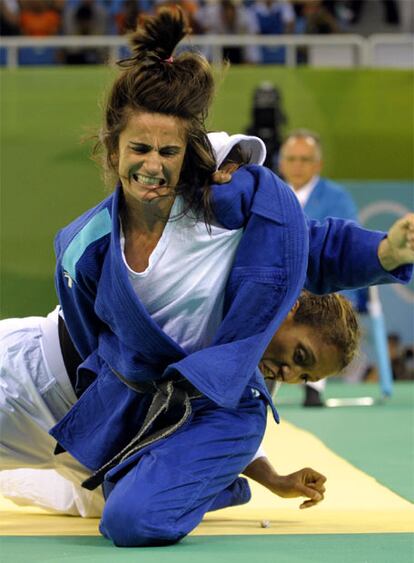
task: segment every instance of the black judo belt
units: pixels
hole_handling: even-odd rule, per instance
[[[121,381],[130,388],[139,393],[152,393],[153,397],[143,423],[137,435],[117,454],[82,483],[82,487],[92,491],[103,483],[106,473],[119,464],[146,446],[171,435],[187,421],[192,411],[191,400],[203,396],[190,382],[184,379],[155,382],[148,384],[140,384],[129,381],[116,371],[112,370]],[[148,430],[152,431],[147,435]]]

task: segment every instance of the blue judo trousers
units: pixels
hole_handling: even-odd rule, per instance
[[[100,531],[118,545],[137,545],[141,546],[162,545],[176,542],[197,526],[207,511],[243,504],[250,500],[250,491],[247,480],[238,476],[250,462],[261,442],[266,425],[266,405],[264,400],[259,400],[249,391],[241,400],[238,408],[230,409],[219,407],[208,398],[197,399],[192,402],[192,414],[189,420],[170,437],[157,443],[140,453],[138,464],[136,459],[128,460],[107,474],[104,488],[106,493],[112,489],[107,498],[100,525]]]
[[[296,197],[289,188],[267,169],[253,166],[237,172],[230,185],[213,187],[213,207],[216,219],[226,228],[244,230],[226,288],[223,320],[210,347],[189,355],[155,324],[132,289],[121,254],[119,214],[120,188],[111,196],[60,232],[56,240],[57,265],[56,282],[60,301],[70,335],[83,361],[78,369],[76,388],[79,400],[66,415],[50,432],[59,444],[93,472],[106,467],[104,489],[107,499],[100,525],[101,532],[119,546],[162,545],[177,542],[198,525],[206,511],[247,502],[250,496],[247,482],[239,476],[259,447],[265,430],[266,406],[270,405],[277,422],[278,418],[257,365],[273,335],[293,305],[304,285],[316,294],[373,284],[409,281],[411,268],[401,268],[391,273],[383,271],[377,257],[378,244],[385,234],[370,232],[349,221],[331,220],[322,225],[311,221],[307,224]],[[184,424],[170,435],[135,450],[128,447],[143,424],[152,400],[150,393],[133,390],[149,384],[174,381],[183,377],[201,396],[191,400],[191,408]]]

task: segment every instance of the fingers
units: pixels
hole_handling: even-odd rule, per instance
[[[324,484],[326,481],[326,477],[320,474],[315,480],[311,480],[306,482],[307,486],[321,492],[325,492],[325,488]]]
[[[321,501],[308,500],[306,501],[305,501],[298,507],[301,509],[305,509],[310,508],[318,504]]]
[[[396,221],[395,221],[394,225],[398,224],[403,226],[404,227],[414,227],[414,213],[408,213]]]
[[[314,488],[318,489],[323,486],[327,479],[324,475],[311,468],[306,468],[302,470],[304,476],[304,480],[305,484]]]
[[[314,506],[323,500],[326,489],[324,484],[326,483],[326,477],[320,473],[310,468],[305,468],[307,469],[302,470],[304,478],[304,484],[301,486],[303,495],[309,498],[305,501],[300,505],[300,509],[305,509]]]
[[[407,247],[413,249],[414,239],[414,213],[410,213],[395,222],[391,229],[394,229],[401,234],[405,241]]]
[[[303,491],[302,489],[303,496],[305,496],[317,502],[319,502],[323,499],[325,490],[322,491],[320,490],[315,489],[311,487],[303,486]]]
[[[401,219],[406,222],[407,225],[411,225],[412,228],[414,228],[414,213],[408,213]]]
[[[308,488],[310,488],[322,494],[326,492],[326,488],[325,487],[322,483],[320,484],[316,484],[308,483]]]
[[[232,175],[222,170],[218,170],[212,175],[212,179],[213,183],[218,184],[223,184],[228,183],[232,180]]]
[[[405,216],[403,220],[405,221],[406,235],[407,247],[412,250],[414,250],[414,214],[410,214],[406,216]]]
[[[303,502],[300,506],[299,508],[302,509],[310,508],[310,507],[314,506],[324,500],[324,497],[325,487],[323,487],[323,491],[318,491],[308,487],[305,493],[305,489],[303,492],[303,496],[305,496],[309,498]]]

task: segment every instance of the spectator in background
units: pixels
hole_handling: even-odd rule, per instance
[[[405,4],[412,5],[411,0],[403,0],[402,2],[398,2],[395,0],[382,0],[381,2],[383,6],[383,21],[389,24],[397,25],[400,21],[399,8],[401,4]],[[366,0],[348,0],[347,4],[352,14],[352,18],[351,23],[355,24],[359,22],[361,15],[365,8],[365,6],[370,4],[372,0],[370,2],[366,2]]]
[[[320,176],[323,164],[322,157],[322,151],[319,136],[315,133],[305,129],[297,129],[288,134],[281,147],[279,162],[279,169],[288,184],[294,191],[307,216],[320,221],[330,216],[346,219],[357,220],[357,208],[350,194],[339,185]],[[318,382],[306,384],[304,406],[323,406],[322,393],[326,382],[322,380]],[[357,292],[344,292],[356,308],[361,295]]]
[[[414,380],[414,346],[406,346],[404,349],[404,355],[406,370],[407,379],[412,380]]]
[[[253,8],[257,21],[259,33],[263,35],[278,35],[294,32],[295,13],[291,3],[283,0],[277,1],[267,0],[265,1],[259,1],[254,4]],[[261,63],[272,64],[277,63],[284,64],[286,48],[281,46],[274,47],[264,46],[261,49]]]
[[[319,34],[339,33],[341,31],[337,20],[333,12],[329,3],[327,4],[321,0],[302,0],[304,1],[295,2],[294,7],[296,18],[295,29],[296,33]]]
[[[254,12],[250,9],[238,4],[232,0],[220,0],[216,3],[206,5],[200,8],[195,17],[195,19],[204,33],[212,34],[245,35],[257,34],[259,30]],[[223,57],[233,63],[257,63],[260,59],[259,49],[255,46],[242,47],[234,46],[230,46],[223,49]],[[207,51],[206,56],[211,59],[210,53]]]
[[[400,16],[400,31],[403,33],[414,33],[414,4],[405,0],[400,0],[398,7]]]
[[[395,333],[390,333],[387,338],[388,344],[388,349],[391,365],[392,374],[394,381],[408,381],[414,379],[413,350],[412,346],[403,347],[400,335]],[[374,365],[369,365],[364,375],[364,381],[369,383],[376,382],[379,380],[378,368]]]
[[[22,35],[33,36],[49,36],[58,35],[61,29],[61,15],[54,2],[45,0],[20,0],[21,9],[20,16],[20,27]]]
[[[102,4],[94,0],[81,0],[76,4],[71,6],[64,12],[63,23],[63,30],[66,35],[83,35],[87,36],[98,35],[106,35],[108,27],[108,13]],[[65,51],[64,58],[66,64],[96,64],[103,63],[107,55],[106,49],[92,48],[81,47],[83,48],[70,48]]]
[[[79,0],[64,5],[63,20],[63,26],[65,34],[70,35],[105,35],[108,30],[108,21],[109,15],[107,7],[103,1],[93,0]]]
[[[114,15],[115,30],[113,30],[116,34],[123,35],[136,29],[139,17],[143,12],[143,11],[138,0],[124,0],[121,2],[114,2],[112,6],[112,11]]]
[[[405,364],[405,360],[403,348],[401,341],[400,335],[395,333],[388,334],[388,346],[392,372],[394,380],[403,380],[407,379],[406,374]]]
[[[306,0],[299,2],[295,2],[294,7],[296,19],[295,20],[295,34],[319,34],[340,33],[340,27],[338,22],[330,9],[330,5],[325,5],[325,2],[318,0]],[[300,64],[308,64],[308,49],[305,45],[297,48],[297,62]]]
[[[325,34],[338,33],[341,31],[334,15],[324,4],[323,0],[305,0],[303,7],[303,15],[305,19],[305,33],[312,34]]]
[[[189,24],[192,29],[194,34],[203,33],[198,21],[194,18],[199,8],[199,3],[194,0],[112,0],[110,11],[115,23],[115,27],[112,31],[117,34],[122,35],[134,31],[140,17],[145,14],[152,14],[161,7],[170,6],[179,6],[187,16]]]
[[[17,0],[2,0],[0,3],[0,36],[11,36],[20,35],[20,8],[19,4]]]
[[[285,139],[281,148],[279,167],[280,171],[295,192],[307,215],[318,220],[322,220],[328,216],[332,216],[355,220],[357,219],[357,208],[350,195],[338,184],[320,177],[323,165],[321,144],[319,136],[315,133],[306,129],[297,129],[290,132]]]

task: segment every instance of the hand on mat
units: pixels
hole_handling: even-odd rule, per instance
[[[309,499],[303,502],[300,506],[301,509],[309,508],[320,502],[324,499],[326,477],[311,468],[305,468],[285,476],[279,476],[274,479],[274,484],[272,488],[273,492],[279,496],[286,498],[293,498],[303,496]]]
[[[303,496],[309,498],[299,506],[303,509],[311,507],[323,500],[324,497],[326,477],[311,468],[305,468],[285,476],[278,475],[275,469],[266,456],[261,456],[250,463],[243,472],[243,474],[256,481],[267,488],[275,494],[284,498],[293,498]]]
[[[380,244],[378,250],[378,257],[382,266],[385,270],[390,271],[404,264],[414,263],[414,213],[410,213],[395,222],[390,229],[387,237]]]

